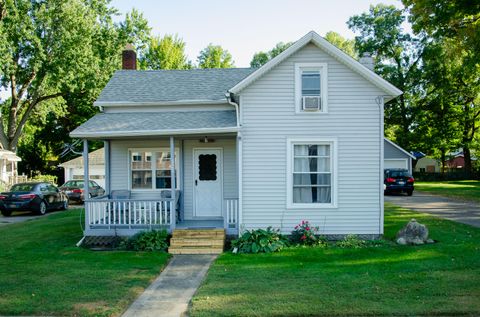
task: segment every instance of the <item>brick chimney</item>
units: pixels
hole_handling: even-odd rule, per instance
[[[363,53],[359,60],[360,64],[361,64],[367,68],[372,71],[374,71],[374,61],[372,55],[371,57],[371,53]]]
[[[132,44],[127,44],[122,52],[122,69],[127,70],[135,70],[137,69],[136,62],[137,62],[135,49]]]

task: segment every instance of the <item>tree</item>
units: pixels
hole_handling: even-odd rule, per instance
[[[249,65],[253,68],[258,68],[262,66],[268,62],[270,60],[277,56],[293,44],[292,42],[286,42],[288,43],[280,42],[276,44],[274,48],[267,52],[262,52],[262,51],[255,53]]]
[[[231,55],[228,51],[217,45],[209,44],[206,48],[201,51],[198,57],[198,64],[199,68],[230,68],[234,66],[234,63]]]
[[[354,40],[346,39],[336,32],[330,31],[331,32],[327,32],[324,38],[329,42],[353,58],[357,59],[358,57],[358,53],[355,48],[355,42]]]
[[[415,105],[415,99],[421,89],[421,60],[424,47],[425,39],[420,37],[416,37],[403,30],[402,25],[406,19],[405,13],[400,9],[390,6],[380,4],[376,6],[371,6],[368,13],[351,17],[348,22],[348,27],[360,34],[355,37],[355,46],[360,55],[364,53],[372,53],[375,61],[375,71],[387,80],[403,91],[403,95],[394,100],[385,107],[385,118],[386,128],[396,127],[396,141],[401,146],[408,149],[414,144],[415,138],[411,132],[414,129],[419,110]]]
[[[472,171],[471,153],[470,148],[478,143],[478,134],[480,123],[480,68],[480,3],[473,1],[460,1],[440,2],[432,0],[403,0],[411,15],[410,20],[413,24],[414,31],[418,34],[428,34],[440,47],[438,54],[431,58],[438,59],[440,55],[444,62],[438,67],[444,70],[438,87],[444,87],[445,98],[449,99],[451,105],[457,107],[459,115],[457,119],[462,136],[458,145],[463,148],[465,163],[465,169],[468,174]],[[440,77],[433,77],[430,79],[435,80]]]
[[[72,0],[67,2],[60,0],[37,1],[19,0],[3,0],[5,14],[0,22],[0,37],[2,41],[0,59],[0,86],[10,92],[9,98],[1,104],[2,121],[0,119],[0,142],[3,148],[15,151],[25,126],[42,105],[49,112],[54,112],[70,98],[86,100],[89,107],[107,81],[114,69],[120,65],[119,53],[124,45],[131,40],[146,38],[150,30],[145,28],[145,21],[138,12],[132,12],[123,23],[117,25],[113,23],[112,17],[117,11],[108,6],[109,0]]]
[[[147,47],[141,55],[139,59],[140,69],[189,69],[193,66],[187,59],[185,52],[185,42],[176,35],[165,35],[163,38],[159,37],[153,37],[149,42]]]

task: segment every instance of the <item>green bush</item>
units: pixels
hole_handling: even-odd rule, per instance
[[[285,247],[289,245],[288,238],[279,233],[278,229],[276,230],[269,226],[267,229],[248,230],[244,232],[240,238],[232,241],[232,253],[267,253],[276,252],[281,250]]]
[[[337,246],[341,248],[355,248],[353,249],[360,248],[366,246],[366,241],[360,239],[355,235],[350,234],[350,235],[345,236],[344,239],[336,243]]]
[[[51,175],[37,175],[30,179],[32,181],[44,182],[48,182],[57,186],[58,185],[57,183],[58,179],[57,176]]]
[[[126,240],[124,246],[127,250],[142,251],[167,251],[168,247],[168,234],[166,230],[154,230],[150,231],[146,231],[140,232],[134,235]]]

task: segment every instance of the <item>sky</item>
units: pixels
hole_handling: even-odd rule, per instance
[[[353,38],[354,34],[349,30],[346,24],[349,17],[368,11],[370,5],[379,3],[392,4],[398,7],[403,7],[401,1],[397,0],[235,0],[170,0],[166,1],[144,0],[114,0],[110,3],[119,10],[123,15],[135,8],[141,12],[148,21],[154,35],[176,34],[186,42],[186,52],[190,60],[196,63],[199,52],[210,43],[220,45],[231,53],[237,67],[248,67],[254,53],[260,51],[268,51],[279,42],[287,42],[297,40],[313,29],[322,36],[329,31],[334,31],[347,38]],[[124,16],[120,16],[117,20],[122,20]]]

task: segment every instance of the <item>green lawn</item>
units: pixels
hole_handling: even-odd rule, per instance
[[[125,252],[97,252],[75,247],[82,236],[80,226],[80,210],[53,214],[37,220],[0,227],[0,315],[32,315],[81,316],[118,316],[159,273],[168,260],[168,254],[160,253]]]
[[[437,194],[449,197],[480,202],[480,181],[474,180],[466,180],[464,181],[455,181],[433,182],[415,182],[415,189],[418,190],[428,192],[433,194]]]
[[[210,270],[208,276],[194,298],[190,312],[192,316],[381,316],[457,315],[480,316],[480,229],[436,218],[387,205],[385,222],[386,238],[392,239],[397,231],[410,219],[414,217],[419,221],[428,225],[432,238],[440,241],[436,244],[414,247],[389,244],[361,249],[343,249],[331,247],[326,249],[304,248],[289,249],[276,254],[242,255],[222,254]]]

